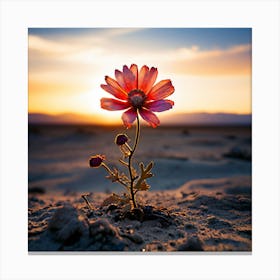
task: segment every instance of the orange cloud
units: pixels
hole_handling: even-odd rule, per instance
[[[167,63],[166,67],[170,67],[174,73],[203,76],[206,75],[251,75],[251,45],[239,45],[226,50],[221,50],[201,51],[197,48],[189,49],[182,49],[178,51],[177,55],[175,54],[176,59],[174,59],[168,62]]]
[[[28,90],[30,95],[39,94],[45,94],[54,95],[58,94],[60,95],[67,94],[68,96],[74,94],[79,94],[86,91],[90,90],[91,88],[90,86],[82,83],[75,83],[71,82],[67,83],[56,82],[52,82],[44,81],[46,82],[30,80],[28,86]]]

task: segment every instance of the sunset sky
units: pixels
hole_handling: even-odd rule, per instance
[[[100,88],[100,84],[104,83],[104,76],[108,75],[114,78],[114,69],[122,69],[123,64],[130,65],[135,62],[140,67],[144,65],[157,67],[159,73],[157,81],[164,79],[171,79],[176,91],[169,97],[176,103],[172,110],[160,114],[168,115],[179,113],[206,112],[215,113],[219,112],[245,114],[251,113],[251,29],[245,28],[232,29],[224,28],[180,28],[158,29],[114,28],[110,29],[90,28],[29,28],[29,113],[44,113],[49,114],[72,113],[85,114],[102,123],[120,121],[121,112],[110,112],[100,108],[100,98],[111,96]]]

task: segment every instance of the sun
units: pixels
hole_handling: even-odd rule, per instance
[[[90,91],[81,93],[77,96],[75,101],[77,113],[90,116],[93,116],[94,120],[94,123],[105,124],[119,124],[121,123],[120,118],[120,113],[118,112],[111,112],[103,110],[100,105],[100,100],[104,95],[101,88],[97,86],[94,85]]]

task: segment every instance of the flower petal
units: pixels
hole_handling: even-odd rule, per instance
[[[121,71],[117,70],[115,70],[115,77],[120,86],[126,91],[128,91],[126,87],[126,85],[123,77],[123,73]]]
[[[125,109],[131,106],[128,102],[123,102],[115,99],[107,98],[103,98],[99,101],[101,101],[101,108],[105,109],[110,111],[121,110]]]
[[[109,85],[102,84],[101,87],[102,89],[111,94],[117,98],[123,100],[127,100],[128,96],[127,98],[127,93],[125,96],[124,93],[118,90],[117,90],[111,86]]]
[[[123,67],[123,76],[126,86],[127,90],[130,91],[134,89],[136,89],[136,78],[130,69],[125,65]]]
[[[138,77],[138,89],[142,89],[142,87],[146,74],[147,73],[149,72],[149,68],[145,65],[141,67]]]
[[[142,108],[139,111],[140,114],[143,119],[149,123],[153,128],[157,127],[160,123],[160,122],[157,116],[152,112],[146,109]]]
[[[167,80],[163,80],[156,84],[151,90],[148,94],[147,100],[158,100],[163,99],[167,97],[173,93],[175,89],[174,88],[170,80],[169,79]]]
[[[121,97],[117,97],[123,100],[127,99],[127,92],[120,86],[118,82],[108,76],[105,76],[105,80],[108,85],[112,87],[115,91],[116,92],[118,92],[118,95]]]
[[[136,64],[132,64],[130,67],[130,69],[133,74],[135,78],[135,87],[137,90],[138,86],[138,68]]]
[[[172,108],[174,104],[175,103],[171,100],[156,100],[158,101],[153,101],[145,104],[144,106],[148,109],[155,112],[160,112],[168,110]]]
[[[158,74],[157,68],[153,67],[150,69],[151,70],[146,72],[143,80],[140,89],[147,94],[151,89],[155,82]]]
[[[122,119],[125,126],[129,128],[135,120],[137,116],[137,111],[133,108],[128,109],[130,110],[125,111],[122,115]]]

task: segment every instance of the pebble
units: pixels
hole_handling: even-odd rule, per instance
[[[186,223],[184,227],[185,230],[188,231],[197,231],[197,227],[193,224],[189,223]]]
[[[145,213],[144,215],[144,213],[142,209],[140,208],[135,208],[125,214],[125,217],[131,220],[134,220],[143,221]]]
[[[176,234],[177,238],[181,238],[185,237],[185,232],[179,229],[176,231]]]
[[[231,227],[231,224],[225,221],[221,220],[220,220],[214,216],[211,216],[207,218],[207,223],[210,228],[219,229],[224,228]]]
[[[126,248],[126,244],[121,237],[118,231],[114,226],[110,224],[108,220],[100,218],[94,222],[91,223],[89,227],[89,235],[91,240],[92,246],[91,250],[100,251],[122,251]]]
[[[90,224],[89,229],[89,235],[94,238],[99,234],[106,236],[117,236],[118,234],[118,233],[117,229],[112,226],[108,221],[107,219],[100,219]]]
[[[144,249],[144,251],[162,251],[166,250],[166,247],[162,244],[159,242],[152,242],[154,243],[147,244]]]
[[[186,239],[185,242],[178,247],[178,251],[203,251],[202,243],[198,237],[193,236],[191,237]]]
[[[79,215],[77,209],[69,205],[64,206],[64,207],[57,209],[52,217],[49,221],[48,225],[48,229],[52,236],[55,240],[63,243],[64,244],[69,245],[74,243],[78,241],[82,235],[86,233],[88,229],[88,225],[84,217]]]
[[[112,204],[108,206],[106,210],[106,212],[110,212],[115,210],[119,207],[117,205],[113,204]]]
[[[133,242],[137,244],[142,244],[144,241],[142,237],[138,234],[126,234],[128,235],[124,235],[124,236]]]
[[[158,220],[161,225],[161,227],[165,228],[169,227],[172,223],[172,218],[164,213],[164,212],[157,210],[153,210],[155,209],[151,206],[145,206],[143,209],[144,216],[143,219],[144,221],[151,220]]]
[[[45,194],[46,192],[46,191],[43,187],[37,186],[33,187],[28,188],[28,193],[31,194],[31,193],[36,194]]]

